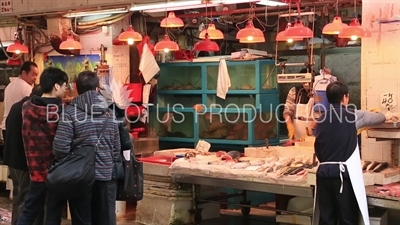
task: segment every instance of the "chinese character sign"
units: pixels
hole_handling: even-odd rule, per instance
[[[390,92],[386,92],[388,93],[382,93],[380,98],[381,104],[383,108],[394,108],[397,104],[397,98],[394,93]]]
[[[14,12],[13,11],[12,4],[12,0],[1,0],[0,3],[1,7],[1,11],[0,14],[5,14]]]

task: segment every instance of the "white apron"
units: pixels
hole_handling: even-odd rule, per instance
[[[293,124],[295,128],[295,139],[299,139],[306,135],[306,127],[307,127],[311,128],[312,122],[313,124],[313,120],[311,117],[311,111],[313,110],[313,106],[312,108],[314,102],[313,98],[310,98],[307,104],[303,104],[297,103],[296,105],[295,116],[293,120]],[[303,118],[303,121],[302,119],[298,118]]]
[[[360,157],[359,148],[357,144],[355,151],[346,162],[326,162],[320,163],[320,165],[327,164],[337,164],[340,169],[340,177],[342,181],[341,192],[343,187],[343,180],[342,173],[346,171],[344,165],[347,165],[347,169],[359,208],[359,212],[361,213],[359,225],[370,225],[368,210],[367,198],[364,183],[362,170],[360,162]],[[315,185],[314,199],[313,220],[313,225],[319,225],[319,203],[316,195],[317,191],[317,185]]]

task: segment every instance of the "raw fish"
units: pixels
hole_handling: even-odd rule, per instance
[[[241,162],[239,163],[234,164],[236,165],[231,166],[231,169],[244,169],[250,166],[250,163],[248,162]]]
[[[380,172],[385,169],[389,167],[389,163],[385,162],[382,163],[378,165],[378,166],[374,168],[373,172],[377,172],[376,173]]]
[[[376,161],[372,163],[367,167],[366,171],[373,171],[375,167],[377,167],[379,164],[379,162],[376,162]]]
[[[362,165],[362,169],[364,172],[367,168],[372,162],[370,161],[364,161]]]
[[[238,151],[230,151],[226,153],[227,155],[231,156],[233,160],[237,159],[241,157],[241,153]]]
[[[249,161],[250,165],[255,166],[260,166],[265,164],[265,161],[260,159],[258,160],[251,160]]]
[[[272,156],[270,157],[269,157],[265,159],[264,158],[265,163],[274,162],[279,160],[280,159],[276,156]]]

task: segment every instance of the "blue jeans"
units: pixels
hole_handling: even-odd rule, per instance
[[[45,203],[46,199],[47,190],[46,186],[44,182],[35,182],[31,181],[29,185],[29,188],[27,193],[25,197],[24,208],[16,224],[19,225],[32,225],[39,214],[44,208]]]

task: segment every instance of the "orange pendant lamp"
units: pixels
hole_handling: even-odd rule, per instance
[[[210,39],[214,40],[219,39],[224,39],[224,35],[220,30],[216,29],[215,24],[208,24],[208,27],[200,32],[199,37],[201,39],[205,39],[206,34],[208,33],[209,40]]]
[[[341,17],[337,16],[336,15],[331,23],[325,25],[322,31],[323,34],[332,35],[338,35],[342,29],[348,27],[348,25],[342,22],[342,21]]]
[[[239,39],[239,42],[242,43],[258,43],[265,42],[265,38],[263,32],[259,29],[254,27],[253,21],[251,20],[250,19],[247,23],[245,28],[240,30],[237,32],[236,39]]]
[[[168,17],[163,19],[160,24],[161,27],[168,28],[172,28],[183,27],[184,25],[184,23],[181,19],[176,17],[174,12],[169,12]]]
[[[83,48],[81,43],[79,41],[75,41],[72,35],[69,35],[66,40],[61,43],[59,47],[62,50],[79,50]]]
[[[209,37],[208,33],[205,34],[205,39],[198,42],[194,44],[193,49],[193,50],[198,51],[209,51],[216,52],[220,50],[220,49],[217,43],[213,41],[210,40]]]
[[[158,42],[154,47],[154,51],[160,52],[164,52],[167,53],[171,51],[178,51],[180,49],[178,44],[175,42],[171,41],[169,36],[167,35],[169,34],[165,34],[165,35],[162,41]]]
[[[128,29],[125,31],[119,34],[118,39],[119,41],[123,41],[129,43],[127,44],[132,45],[135,41],[140,42],[138,41],[142,41],[142,35],[134,30],[131,24]]]
[[[285,30],[278,33],[276,37],[276,41],[284,41],[290,43],[294,42],[295,41],[300,41],[304,39],[302,38],[291,38],[286,36],[286,31],[291,27],[292,27],[291,23],[288,23],[286,26]]]
[[[313,35],[313,31],[309,28],[304,26],[301,20],[299,18],[292,27],[289,27],[285,32],[285,37],[289,39],[297,39],[301,38],[302,39],[307,38],[311,38],[315,35]]]
[[[29,51],[28,47],[22,44],[17,40],[15,40],[13,44],[9,45],[6,50],[8,52],[17,54],[28,53],[29,53]]]
[[[356,16],[351,20],[351,21],[349,26],[342,29],[339,34],[338,37],[341,38],[349,38],[354,41],[355,40],[356,40],[359,38],[371,37],[371,33],[368,29],[361,26]]]

